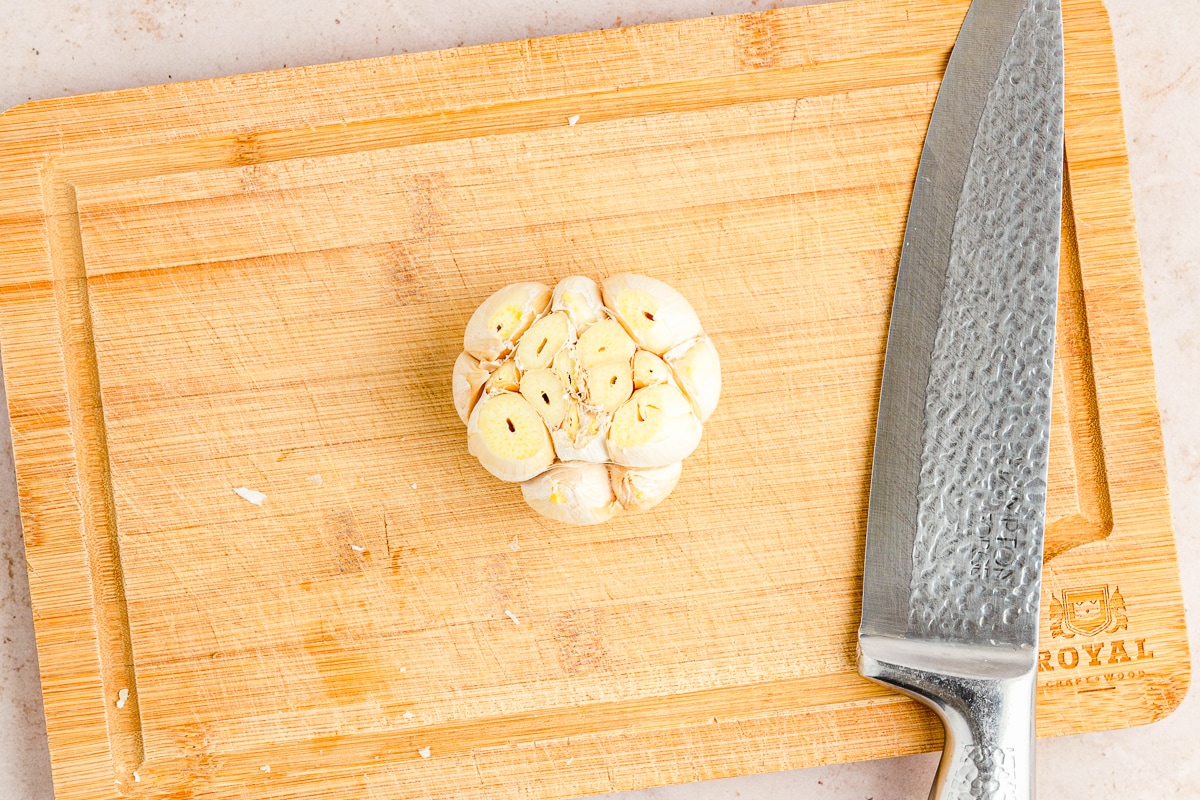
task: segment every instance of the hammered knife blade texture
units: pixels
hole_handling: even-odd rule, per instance
[[[1063,44],[1060,0],[974,0],[959,35],[937,99],[917,176],[894,297],[878,419],[869,512],[859,646],[862,674],[900,689],[931,705],[946,722],[947,744],[932,796],[940,798],[1031,798],[1033,707],[1054,349],[1063,175]]]

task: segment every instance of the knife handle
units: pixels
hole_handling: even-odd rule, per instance
[[[1036,684],[1036,662],[1024,669],[1023,658],[1011,664],[991,664],[996,677],[963,677],[954,674],[953,664],[941,661],[932,668],[924,664],[909,666],[871,657],[860,644],[859,671],[866,677],[897,689],[927,705],[941,718],[946,731],[943,753],[929,800],[1032,800],[1034,796],[1034,695]],[[977,669],[979,662],[975,661],[971,668]]]

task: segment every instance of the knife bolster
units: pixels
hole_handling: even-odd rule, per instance
[[[1034,695],[1036,679],[1035,648],[985,647],[862,635],[859,645],[859,671],[863,676],[903,692],[930,707],[944,723],[945,735],[943,754],[930,796],[931,800],[1033,800]]]

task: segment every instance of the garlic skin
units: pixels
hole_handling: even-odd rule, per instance
[[[464,333],[464,351],[481,361],[498,361],[512,352],[518,339],[549,306],[552,292],[549,287],[539,283],[528,282],[509,285],[494,293],[479,306],[469,320]]]
[[[470,414],[483,391],[483,387],[490,375],[489,371],[481,366],[479,362],[464,351],[456,359],[452,374],[452,391],[455,408],[464,425],[468,421]]]
[[[691,402],[700,422],[706,422],[717,406],[722,386],[719,357],[709,337],[701,337],[677,346],[664,355],[665,362],[669,365],[678,385]]]
[[[602,464],[583,462],[565,462],[556,464],[541,474],[521,484],[523,497],[532,508],[548,518],[574,525],[590,525],[607,521],[619,511],[607,467]]]
[[[666,498],[681,479],[682,461],[696,449],[721,393],[720,361],[691,304],[678,292],[660,281],[642,275],[620,274],[598,283],[584,276],[568,276],[552,290],[540,283],[516,283],[496,291],[472,315],[451,377],[455,409],[467,425],[468,450],[491,474],[504,481],[521,483],[524,500],[542,516],[572,525],[599,524],[621,513],[652,509]]]
[[[541,417],[532,405],[521,395],[511,392],[499,392],[481,397],[473,410],[467,422],[468,451],[478,459],[483,467],[500,480],[511,482],[521,482],[540,474],[554,463],[555,454],[550,435]]]
[[[607,307],[640,347],[660,356],[672,348],[703,334],[701,323],[690,303],[677,291],[665,283],[643,275],[619,274],[608,278],[602,282],[602,296]]]
[[[633,512],[649,510],[663,501],[674,489],[682,473],[682,462],[675,462],[664,467],[636,469],[613,465],[609,467],[610,480],[617,502],[624,510]]]

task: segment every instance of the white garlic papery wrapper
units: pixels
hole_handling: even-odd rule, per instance
[[[704,423],[715,410],[721,390],[720,361],[692,306],[678,291],[658,280],[641,275],[618,274],[598,283],[584,276],[568,276],[553,289],[533,281],[508,285],[487,298],[471,317],[464,335],[464,348],[452,370],[453,406],[468,427],[468,449],[491,474],[504,481],[521,483],[524,498],[538,513],[560,522],[581,525],[599,524],[622,512],[649,510],[664,500],[679,482],[683,460],[699,446]]]

